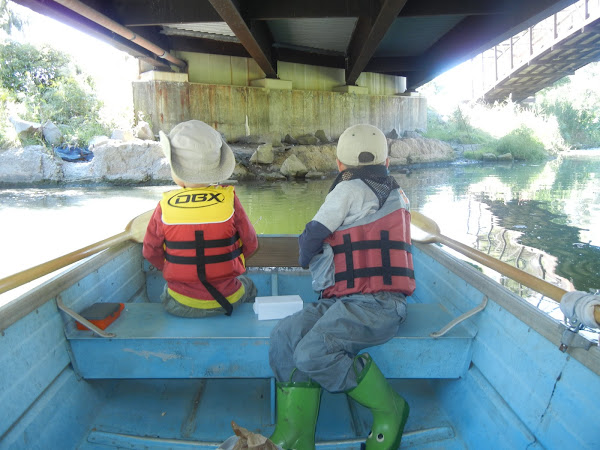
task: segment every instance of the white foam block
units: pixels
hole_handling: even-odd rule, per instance
[[[256,314],[258,314],[258,320],[264,320],[281,319],[303,309],[303,303],[302,298],[298,295],[286,295],[284,296],[274,296],[256,297],[253,307]]]

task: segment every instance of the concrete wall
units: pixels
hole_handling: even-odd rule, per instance
[[[135,117],[140,113],[156,134],[160,130],[168,133],[178,122],[193,119],[203,120],[225,134],[226,138],[232,141],[246,135],[246,120],[252,135],[269,134],[283,136],[287,134],[294,136],[323,130],[332,138],[337,138],[348,126],[358,123],[368,123],[378,126],[386,133],[394,129],[399,133],[409,130],[426,129],[426,101],[424,97],[400,95],[405,89],[405,78],[369,73],[362,73],[357,82],[359,93],[333,92],[344,83],[344,70],[278,62],[278,76],[286,88],[278,89],[252,86],[265,76],[253,59],[194,53],[182,53],[178,55],[188,62],[188,74],[158,73],[141,74],[141,80],[133,83]]]
[[[223,133],[229,141],[246,135],[246,118],[252,135],[271,133],[283,137],[288,133],[293,136],[315,132],[320,129],[333,138],[337,138],[348,126],[358,123],[368,123],[378,126],[387,134],[394,128],[399,134],[407,130],[426,129],[426,101],[424,97],[367,95],[320,91],[276,90],[256,87],[212,85],[182,82],[146,81],[133,83],[135,114],[141,112],[156,134],[160,130],[168,133],[179,122],[192,119],[201,119]]]

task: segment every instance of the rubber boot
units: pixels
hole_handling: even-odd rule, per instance
[[[409,406],[403,398],[393,390],[379,369],[368,354],[363,354],[356,357],[365,359],[365,367],[358,376],[358,385],[346,393],[347,395],[362,405],[370,409],[373,416],[373,424],[366,442],[366,450],[396,450],[400,445],[402,435],[409,413]]]
[[[277,421],[275,429],[269,440],[286,450],[294,449],[299,450],[315,450],[315,431],[320,402],[321,388],[319,384],[312,382],[291,382],[281,383],[276,384],[276,410]]]

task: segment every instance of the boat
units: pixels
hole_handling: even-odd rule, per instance
[[[252,304],[240,305],[232,315],[192,320],[165,314],[158,298],[165,284],[161,274],[143,259],[140,242],[147,214],[118,236],[77,254],[82,260],[61,259],[69,268],[0,308],[0,397],[3,411],[0,417],[0,449],[217,449],[234,434],[233,424],[267,437],[273,431],[275,419],[275,383],[268,362],[269,334],[277,320],[258,320]],[[408,300],[408,317],[395,338],[380,346],[367,349],[395,390],[405,397],[411,407],[401,446],[407,449],[600,449],[600,348],[568,326],[553,319],[431,240],[413,243],[417,290]],[[297,236],[259,236],[259,251],[248,260],[248,273],[257,286],[259,296],[299,295],[304,303],[316,301],[309,272],[297,266]],[[316,449],[360,449],[371,424],[370,412],[343,394],[323,393],[316,431]],[[81,312],[95,303],[124,305],[119,317],[103,330],[83,318]],[[54,262],[48,270],[53,271],[61,264]]]

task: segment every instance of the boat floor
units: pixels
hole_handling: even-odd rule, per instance
[[[186,380],[120,380],[112,387],[106,401],[98,412],[93,426],[80,444],[79,449],[126,448],[133,449],[174,448],[214,449],[233,434],[231,422],[268,437],[273,430],[271,412],[270,379],[190,379]],[[402,443],[402,448],[419,449],[443,448],[451,450],[466,448],[452,429],[452,422],[442,409],[428,380],[390,380],[394,388],[406,398],[411,408]],[[333,394],[323,392],[316,433],[317,449],[359,449],[370,428],[371,416],[369,411],[348,398],[345,394]],[[88,382],[105,389],[113,383],[99,380]]]

